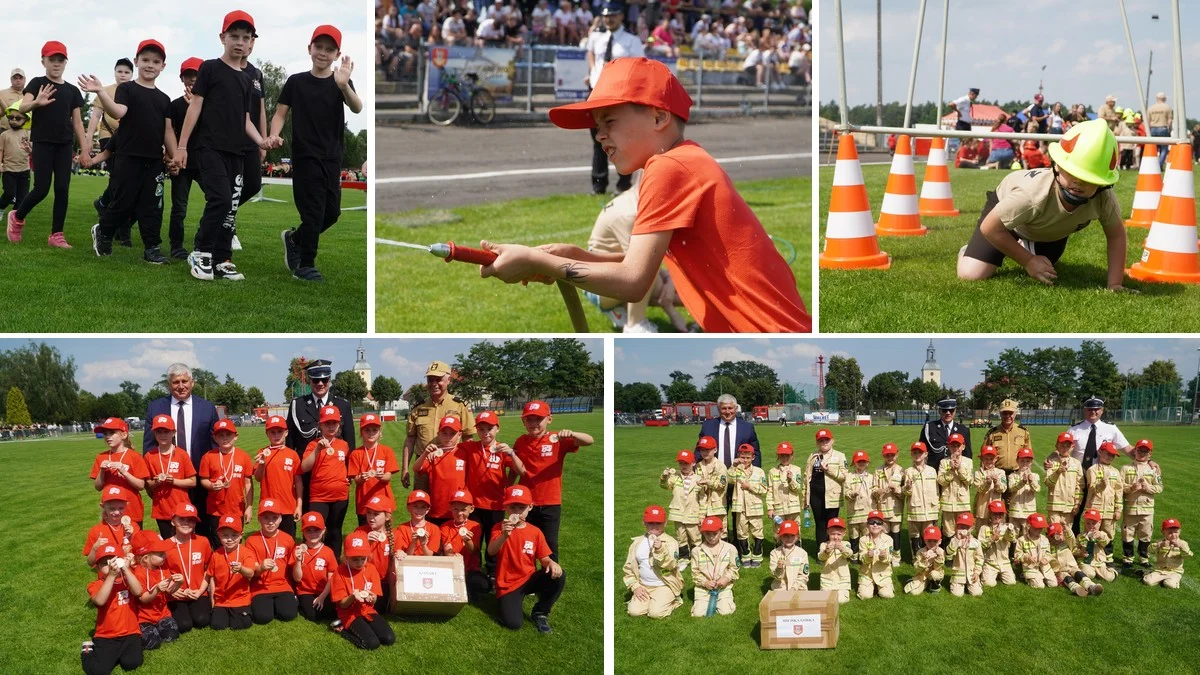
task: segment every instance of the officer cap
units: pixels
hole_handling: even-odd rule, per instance
[[[968,93],[972,93],[977,95],[981,92],[979,88],[970,88]]]
[[[952,398],[946,398],[938,401],[938,408],[941,410],[953,410],[957,408],[957,404],[956,399]]]
[[[1011,412],[1015,414],[1018,410],[1017,402],[1012,399],[1005,399],[1001,405],[1000,412]]]
[[[603,3],[600,13],[601,16],[618,15],[623,15],[625,11],[624,3],[610,1]]]
[[[1104,407],[1104,400],[1093,395],[1083,402],[1083,407],[1086,409],[1096,409]]]
[[[326,379],[332,377],[332,361],[322,359],[318,359],[309,363],[306,367],[306,373],[310,379]]]
[[[434,361],[428,366],[426,373],[426,377],[440,377],[451,374],[451,369],[449,365],[441,361]]]

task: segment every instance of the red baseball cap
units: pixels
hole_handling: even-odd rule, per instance
[[[1120,454],[1116,447],[1112,442],[1105,442],[1100,445],[1099,450],[1110,453],[1114,456]]]
[[[314,31],[310,40],[310,44],[314,43],[319,36],[328,36],[335,42],[335,46],[340,50],[340,44],[342,40],[342,35],[340,30],[331,25],[319,25]]]
[[[898,454],[898,449],[896,445],[892,443],[886,443],[882,449],[882,454],[885,456],[893,456]]]
[[[752,444],[744,443],[738,446],[737,453],[740,454],[744,452],[748,452],[753,455],[755,450]]]
[[[710,436],[701,436],[696,445],[696,449],[701,450],[713,450],[717,448],[717,443],[716,439]]]
[[[948,444],[955,443],[961,444],[965,444],[965,439],[963,435],[956,433],[950,435],[948,440]]]
[[[370,555],[370,550],[367,538],[362,535],[353,533],[345,539],[344,554],[347,557],[365,557]]]
[[[390,513],[395,510],[395,504],[393,499],[385,495],[374,495],[365,505],[365,509],[378,512]]]
[[[1027,525],[1031,528],[1045,528],[1047,525],[1045,517],[1039,513],[1033,513],[1027,519]]]
[[[840,528],[845,529],[846,526],[844,520],[838,517],[834,517],[829,520],[827,524],[827,529],[836,527]]]
[[[56,41],[47,41],[43,46],[41,52],[41,57],[49,57],[57,54],[61,55],[65,58],[69,58],[67,52],[67,48],[62,42]]]
[[[498,427],[500,424],[499,419],[495,412],[487,410],[478,414],[475,418],[476,426],[480,423],[486,423]]]
[[[275,415],[270,415],[266,421],[265,428],[266,430],[277,429],[287,429],[286,419],[283,417]]]
[[[189,57],[182,62],[180,66],[180,75],[182,75],[188,71],[198,71],[203,63],[203,60],[197,57]]]
[[[147,39],[140,42],[135,53],[135,57],[147,49],[154,49],[160,52],[165,61],[166,55],[165,47],[158,41],[153,39]]]
[[[1063,532],[1063,524],[1060,522],[1054,522],[1049,524],[1048,530],[1048,534],[1052,536],[1060,534]]]
[[[423,502],[428,505],[432,504],[430,498],[427,492],[418,489],[409,493],[406,503],[410,505],[419,502]]]
[[[532,497],[527,487],[520,485],[512,485],[505,489],[504,507],[511,504],[532,505]]]
[[[680,450],[677,454],[676,461],[681,462],[694,463],[695,460],[692,452],[688,450]]]
[[[862,450],[858,450],[853,453],[852,459],[852,463],[856,463],[860,461],[870,461],[868,453]]]
[[[787,535],[787,534],[799,536],[800,530],[799,525],[793,520],[787,520],[780,524],[777,534],[777,536]]]
[[[822,428],[816,432],[815,437],[816,441],[825,440],[832,440],[833,436],[832,432],[827,429]]]
[[[1069,432],[1062,432],[1057,436],[1056,444],[1059,443],[1067,442],[1074,443],[1074,436]]]
[[[1030,448],[1025,447],[1020,449],[1017,454],[1017,458],[1020,459],[1026,458],[1031,459],[1035,456],[1033,452]]]
[[[125,488],[115,485],[107,486],[102,494],[101,504],[113,501],[117,501],[130,502],[130,496]]]
[[[546,417],[552,413],[549,405],[543,401],[539,400],[534,400],[526,404],[523,409],[522,418],[530,416]]]
[[[719,532],[723,530],[722,518],[713,516],[715,517],[706,517],[702,522],[700,528],[701,532]]]
[[[121,551],[113,544],[105,544],[100,550],[96,558],[97,563],[98,563],[105,558],[112,557],[121,557]]]
[[[243,525],[241,517],[229,516],[225,516],[220,521],[217,529],[219,530],[225,528],[233,529],[240,534],[243,532]]]
[[[317,527],[315,528],[325,529],[325,524],[323,514],[313,511],[305,513],[302,517],[302,528]]]
[[[270,499],[265,499],[260,502],[258,513],[260,516],[267,513],[272,513],[282,515],[283,512],[276,500]]]
[[[131,537],[130,542],[133,554],[138,556],[153,552],[166,552],[161,546],[164,542],[159,534],[146,530],[140,530]]]
[[[794,449],[792,445],[788,442],[782,442],[777,445],[776,453],[780,455],[790,455],[794,454]]]
[[[214,424],[213,429],[214,434],[218,431],[227,431],[237,434],[236,424],[229,418],[219,420]]]
[[[993,500],[987,503],[988,508],[989,512],[993,513],[1002,514],[1006,513],[1006,506],[1002,500]]]
[[[973,515],[969,512],[959,513],[956,519],[956,526],[964,526],[973,527],[975,523]]]
[[[927,446],[922,442],[919,441],[912,444],[910,448],[911,451],[918,451],[923,453],[927,452]]]
[[[1181,524],[1179,520],[1174,518],[1168,518],[1163,521],[1161,528],[1164,531],[1168,529],[1177,528],[1181,528]]]
[[[341,415],[340,411],[336,406],[330,405],[326,405],[321,408],[319,414],[319,423],[324,423],[328,421],[341,421]]]
[[[102,422],[94,427],[94,432],[97,433],[107,430],[128,432],[128,425],[123,419],[116,417],[108,417]]]
[[[460,488],[453,493],[450,499],[450,503],[461,503],[470,505],[473,504],[473,496],[469,490],[465,488]]]
[[[237,22],[245,22],[251,25],[252,37],[258,37],[252,16],[247,12],[240,10],[235,10],[225,15],[222,27],[222,33],[227,32],[232,25]]]
[[[446,428],[450,428],[456,432],[461,432],[462,428],[462,424],[459,418],[452,416],[447,416],[442,418],[439,424],[439,430]]]
[[[379,415],[372,413],[366,413],[361,416],[360,421],[360,430],[368,426],[381,426],[382,424]]]
[[[1139,449],[1143,447],[1152,452],[1154,448],[1152,442],[1148,439],[1140,439],[1135,445],[1135,450]]]
[[[644,512],[643,521],[649,523],[666,523],[666,513],[661,506],[651,505],[646,508]]]
[[[193,519],[199,521],[200,517],[196,508],[191,503],[185,502],[176,506],[175,510],[173,512],[173,517]]]
[[[873,510],[868,513],[867,518],[868,521],[873,520],[878,520],[882,521],[885,520],[883,513],[881,511]]]
[[[1095,509],[1089,509],[1084,512],[1083,517],[1085,520],[1094,521],[1099,521],[1103,519],[1099,511]]]
[[[173,431],[176,429],[175,424],[171,417],[167,415],[158,415],[153,418],[150,430],[155,431],[159,429],[165,429]]]
[[[981,457],[989,455],[993,456],[997,456],[997,451],[993,446],[989,445],[984,445],[980,452]]]
[[[935,540],[940,541],[942,537],[942,533],[939,527],[935,525],[930,525],[923,530],[923,539],[926,541]]]
[[[693,101],[673,73],[663,63],[642,57],[627,57],[612,61],[605,66],[595,87],[586,101],[552,108],[549,112],[550,119],[556,126],[566,129],[589,129],[596,126],[591,114],[593,110],[629,103],[633,103],[667,110],[687,122]]]

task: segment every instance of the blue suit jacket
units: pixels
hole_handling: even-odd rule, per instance
[[[752,423],[738,418],[733,443],[735,448],[747,442],[754,447],[753,466],[762,467],[761,454],[758,439]],[[710,436],[718,440],[718,448],[720,443],[721,423],[720,418],[706,420],[702,425],[699,437]]]
[[[212,437],[212,429],[218,418],[216,407],[210,402],[193,394],[192,399],[192,434],[187,440],[188,452],[195,469],[199,470],[201,457],[215,446]],[[174,398],[168,397],[151,401],[148,405],[145,418],[147,427],[156,415],[167,415],[174,419],[177,413],[173,410]],[[143,453],[156,446],[153,434],[147,428],[143,433]]]

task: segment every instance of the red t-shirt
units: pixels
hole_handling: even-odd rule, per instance
[[[394,538],[396,549],[406,553],[413,538],[414,529],[410,521],[400,524],[394,531]],[[426,521],[423,526],[428,535],[427,547],[436,555],[441,551],[441,544],[440,527],[430,522]],[[412,555],[424,555],[423,551],[419,546]]]
[[[377,571],[380,571],[386,578],[386,573],[389,568],[389,562],[391,555],[391,550],[386,540],[382,541],[370,541],[369,536],[371,531],[369,526],[364,525],[355,529],[345,537],[343,550],[348,547],[348,543],[351,537],[356,537],[364,539],[371,551],[368,561],[374,565]],[[386,529],[382,532],[386,535]]]
[[[511,457],[503,453],[485,449],[480,441],[467,441],[459,444],[457,451],[467,462],[466,486],[474,498],[474,507],[491,510],[503,510],[504,489],[513,483],[509,475],[513,466]]]
[[[730,178],[708,153],[694,142],[685,141],[678,146],[648,159],[640,185],[633,236],[665,231],[673,232],[664,260],[684,305],[707,333],[750,332],[810,333],[812,320],[800,296],[794,274],[749,206],[734,187]]]
[[[452,522],[447,522],[440,527],[443,550],[446,545],[450,546],[454,554],[463,555],[465,571],[480,571],[481,567],[480,552],[482,548],[482,529],[480,524],[472,520],[468,520],[461,526],[456,525]],[[470,533],[475,551],[465,550],[464,541],[459,531],[461,527],[466,527]]]
[[[270,558],[274,558],[277,568],[273,571],[263,570],[257,573],[251,581],[251,596],[292,591],[287,572],[287,562],[295,545],[294,540],[284,532],[277,532],[275,537],[265,537],[260,531],[249,535],[244,545],[250,548],[257,560],[262,561]]]
[[[139,623],[155,623],[171,615],[168,606],[169,593],[161,590],[150,603],[143,603],[139,600],[134,603],[136,607],[135,614]],[[170,578],[171,573],[164,568],[152,570],[139,564],[134,571],[135,576],[142,585],[143,592],[149,592],[151,588],[162,581]]]
[[[538,439],[526,433],[517,439],[514,450],[524,465],[526,472],[521,481],[531,492],[534,505],[554,505],[561,504],[561,485],[563,466],[567,453],[577,452],[579,446],[574,438],[560,438],[556,432],[549,431]]]
[[[166,566],[171,574],[178,573],[184,575],[184,582],[180,589],[198,590],[202,584],[212,552],[210,544],[206,538],[192,535],[187,543],[179,543],[178,539],[172,538],[173,549],[169,550],[166,555]]]
[[[118,575],[114,580],[108,601],[103,605],[97,606],[96,632],[94,638],[117,638],[132,635],[140,635],[140,628],[133,604],[137,602],[131,595],[122,575]],[[105,582],[102,578],[89,583],[87,589],[89,597],[94,596],[103,586]]]
[[[295,491],[295,478],[299,475],[301,460],[295,451],[290,448],[284,447],[271,450],[271,456],[265,459],[265,466],[260,486],[260,502],[265,499],[273,499],[281,510],[283,515],[294,515],[297,503]]]
[[[417,471],[429,475],[431,509],[427,517],[441,519],[450,517],[450,500],[454,492],[466,486],[467,474],[467,464],[463,455],[459,451],[459,447],[445,452],[437,459],[427,456]]]
[[[377,445],[375,449],[368,451],[362,447],[357,448],[350,453],[347,468],[347,476],[352,483],[356,476],[373,469],[379,472],[395,473],[399,471],[399,466],[393,450],[389,446]],[[356,514],[361,515],[365,514],[366,504],[373,496],[380,495],[394,500],[394,495],[389,484],[375,478],[366,480],[360,485],[355,482],[355,498]]]
[[[341,438],[332,440],[334,455],[327,455],[325,451],[320,451],[311,470],[310,501],[326,503],[348,500],[349,494],[347,478],[347,459],[349,452],[348,445]],[[302,459],[307,459],[317,448],[318,441],[311,441],[306,448]]]
[[[130,474],[137,478],[144,480],[150,476],[143,458],[138,452],[128,449],[114,453],[106,451],[102,452],[96,456],[89,478],[94,479],[102,472],[100,466],[103,461],[117,462],[128,465]],[[103,486],[116,485],[126,489],[131,495],[131,501],[127,504],[125,513],[138,523],[144,522],[144,507],[139,490],[135,489],[126,479],[113,469],[104,469]]]
[[[202,457],[198,474],[200,478],[228,483],[222,490],[209,490],[206,502],[206,512],[219,517],[230,516],[242,518],[247,506],[245,490],[253,471],[252,459],[241,449],[235,447],[230,453],[226,454],[217,449],[210,450]]]
[[[207,571],[207,575],[212,577],[212,603],[214,607],[247,607],[251,602],[250,581],[242,574],[231,570],[231,563],[235,560],[239,560],[244,568],[253,568],[260,562],[247,545],[240,545],[232,552],[227,552],[224,547],[213,553],[209,560]]]
[[[331,586],[330,599],[335,604],[337,616],[342,621],[343,627],[348,627],[357,617],[369,617],[377,614],[372,604],[354,600],[348,608],[342,608],[336,604],[356,591],[365,590],[378,596],[386,594],[380,580],[379,573],[371,563],[367,562],[362,569],[356,572],[352,570],[345,564],[338,567],[330,581]]]
[[[85,557],[89,555],[97,540],[102,537],[108,540],[108,543],[121,547],[130,543],[130,537],[127,537],[122,525],[110,526],[106,522],[102,522],[89,529],[82,552]],[[140,530],[136,522],[131,523],[134,535]]]
[[[523,527],[516,527],[502,546],[497,556],[496,594],[498,598],[520,588],[537,570],[536,561],[551,555],[551,551],[541,530],[535,526],[525,523]],[[492,539],[498,538],[502,531],[502,523],[498,523],[493,527],[491,535]]]
[[[336,558],[329,547],[320,544],[317,548],[311,549],[305,554],[302,566],[302,574],[296,585],[296,595],[319,595],[324,589],[330,577],[334,572],[337,566]],[[293,568],[296,562],[296,550],[293,546],[289,554],[288,561],[289,568]]]
[[[153,448],[143,457],[148,470],[148,477],[166,473],[179,481],[196,475],[196,471],[187,452],[173,446],[169,453],[161,453],[158,448]],[[152,518],[156,520],[170,520],[179,504],[190,503],[188,489],[165,483],[159,485],[150,492],[152,500]]]

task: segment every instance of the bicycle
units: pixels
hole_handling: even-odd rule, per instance
[[[464,107],[475,122],[486,125],[492,122],[495,116],[495,99],[489,91],[477,87],[478,77],[476,73],[467,73],[463,82],[456,74],[442,70],[441,86],[430,99],[427,113],[430,121],[435,125],[448,126],[456,122]]]

